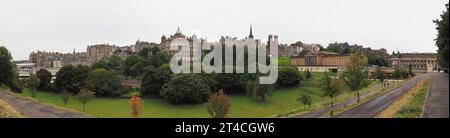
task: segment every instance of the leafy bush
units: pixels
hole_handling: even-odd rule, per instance
[[[160,96],[161,96],[166,100],[171,103],[176,104],[192,104],[205,102],[211,93],[209,86],[205,83],[201,77],[201,76],[194,74],[182,74],[177,76],[172,80],[168,83],[163,86],[160,92]]]
[[[288,66],[283,66],[280,68],[279,75],[276,85],[279,87],[287,87],[296,86],[301,82],[299,81],[303,80],[302,76],[301,76],[299,71],[296,68]]]
[[[69,66],[65,66],[58,71],[56,75],[55,84],[55,85],[60,91],[66,90],[73,93],[78,93],[84,87],[85,87],[88,76],[90,69],[88,66],[79,65],[77,66],[67,65]]]
[[[223,90],[219,90],[219,92],[214,94],[209,97],[207,106],[207,110],[211,117],[216,118],[226,118],[228,113],[231,106],[230,99],[230,97],[229,97],[223,93]]]
[[[142,79],[141,88],[141,94],[144,96],[152,96],[159,95],[160,91],[160,90],[164,84],[168,83],[171,79],[171,72],[170,67],[166,66],[163,66],[159,68],[152,68],[146,69],[146,70]]]
[[[118,74],[114,71],[109,71],[105,69],[97,69],[89,73],[88,80],[87,79],[88,89],[95,92],[95,95],[100,96],[117,96],[121,95],[119,90],[121,86],[121,80]]]

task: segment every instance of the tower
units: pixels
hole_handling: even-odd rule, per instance
[[[250,27],[250,31],[249,38],[253,39],[254,37],[252,31],[252,24]]]

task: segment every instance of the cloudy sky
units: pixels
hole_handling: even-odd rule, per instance
[[[159,43],[162,35],[169,35],[174,33],[179,26],[185,35],[196,34],[211,41],[216,41],[221,35],[238,37],[242,38],[248,35],[250,23],[252,24],[255,37],[265,40],[268,34],[278,34],[281,43],[292,43],[299,40],[308,43],[318,43],[326,46],[332,42],[345,42],[354,43],[374,48],[385,48],[390,51],[398,49],[405,52],[435,52],[434,40],[436,33],[432,20],[438,18],[445,8],[444,6],[447,0],[0,0],[0,45],[6,46],[11,52],[15,60],[27,59],[30,52],[39,50],[65,52],[71,52],[74,48],[78,51],[86,51],[86,46],[101,43],[106,43],[118,45],[129,45],[134,43],[137,39]]]

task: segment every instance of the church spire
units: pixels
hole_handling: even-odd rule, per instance
[[[252,30],[252,24],[250,27],[250,31],[249,38],[253,38],[252,39],[254,38]]]
[[[182,34],[181,30],[180,32],[180,27],[178,27],[177,30],[176,34]]]

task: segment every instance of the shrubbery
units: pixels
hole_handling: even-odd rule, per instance
[[[200,75],[192,74],[182,74],[175,77],[168,83],[163,86],[160,92],[160,96],[161,96],[166,100],[171,103],[176,104],[192,104],[205,102],[210,95],[211,95],[211,91],[209,87],[204,81],[201,77]]]
[[[276,85],[279,87],[286,87],[297,86],[303,78],[300,73],[296,68],[288,66],[282,66],[279,71],[279,76]]]
[[[105,69],[96,69],[89,73],[88,80],[87,79],[88,89],[94,92],[96,96],[117,96],[121,95],[119,90],[121,86],[121,81],[119,75],[119,74],[114,71],[109,71]]]
[[[144,96],[158,96],[160,92],[161,87],[165,84],[169,82],[171,79],[171,74],[172,74],[169,66],[163,66],[159,68],[150,68],[145,70],[144,75],[141,82],[141,94]]]

